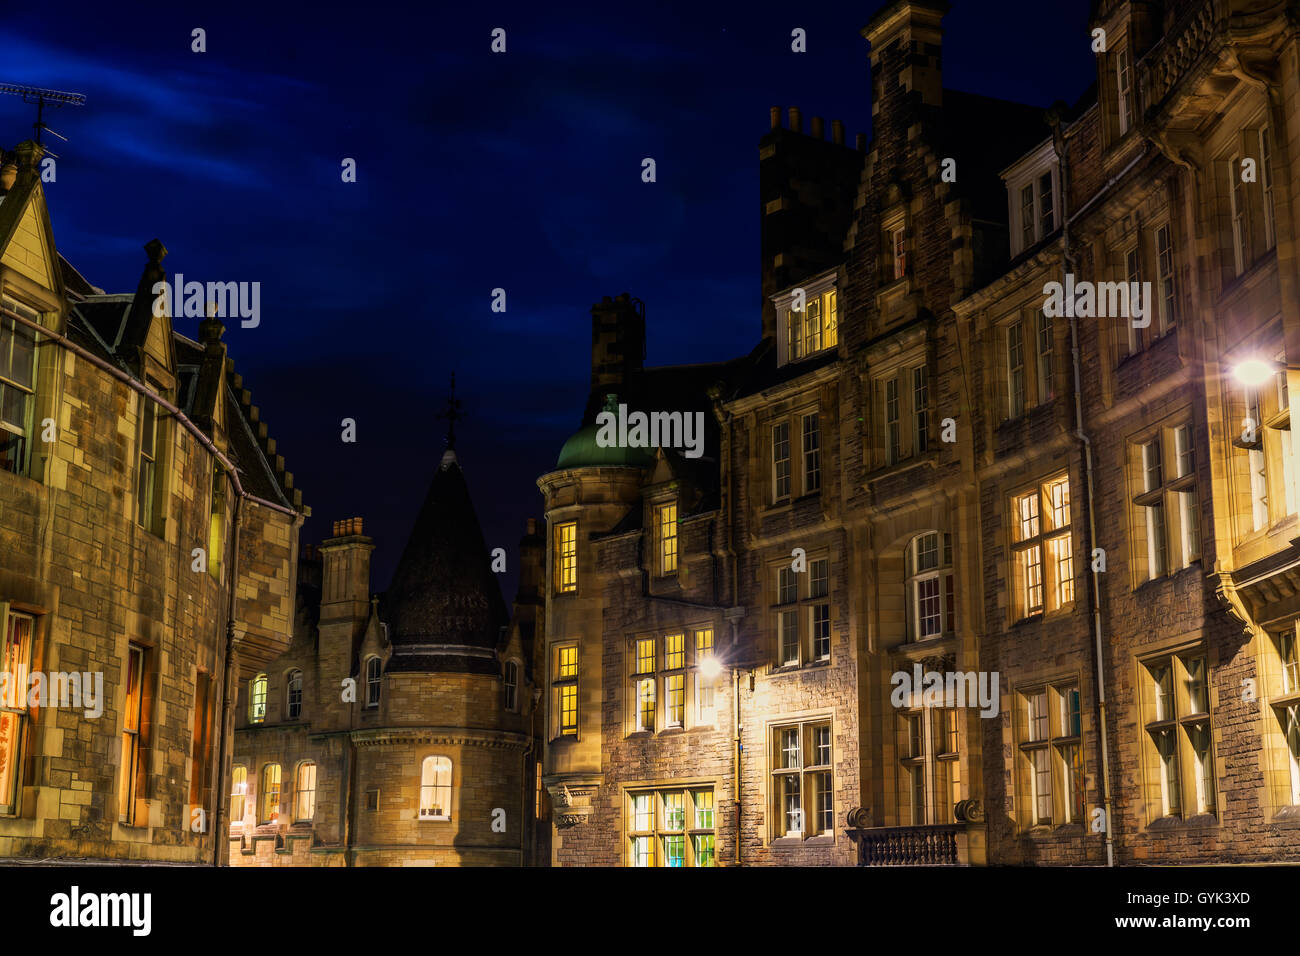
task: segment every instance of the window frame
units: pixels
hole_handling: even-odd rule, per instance
[[[17,444],[17,452],[11,456],[7,451],[0,455],[0,470],[23,476],[28,475],[35,441],[34,436],[37,429],[36,412],[40,365],[38,360],[39,334],[8,316],[0,314],[0,345],[8,344],[8,355],[0,354],[0,437],[7,436],[6,444]],[[15,299],[6,290],[0,297],[0,305],[44,326],[44,320],[41,311]],[[14,374],[13,363],[19,340],[29,341],[30,372],[26,384]],[[22,422],[10,421],[3,416],[5,393],[10,389],[22,394]]]
[[[1056,471],[1008,496],[1007,507],[1009,550],[1011,564],[1012,600],[1010,604],[1013,622],[1048,616],[1071,609],[1077,597],[1073,511],[1069,469]],[[1065,493],[1060,502],[1054,501],[1048,489],[1064,487]],[[1041,603],[1033,604],[1034,588],[1041,589]],[[1020,504],[1031,499],[1034,505],[1031,515]],[[1054,527],[1046,526],[1049,512],[1053,514]],[[1057,514],[1063,507],[1066,513],[1063,524]],[[1035,563],[1030,558],[1036,548],[1039,556]],[[1038,530],[1030,532],[1026,526],[1031,523]],[[1049,570],[1054,570],[1055,580],[1049,579]],[[1057,594],[1053,602],[1048,599],[1054,590]],[[1066,564],[1068,577],[1061,573]],[[1029,572],[1037,567],[1036,577]],[[1064,546],[1051,543],[1065,541]]]
[[[836,805],[835,764],[836,751],[833,714],[821,714],[796,719],[772,721],[767,726],[768,756],[768,815],[767,838],[770,845],[816,839],[820,842],[836,842],[835,809]],[[820,746],[822,730],[826,735],[826,746]],[[796,745],[793,751],[788,744],[792,739]],[[791,829],[792,822],[800,824],[798,829]],[[820,759],[824,753],[828,759],[824,762]],[[793,753],[794,765],[788,763]],[[817,762],[810,762],[815,754]]]
[[[21,809],[23,766],[30,720],[28,687],[33,657],[36,647],[37,615],[16,609],[6,602],[0,602],[0,670],[7,674],[7,698],[0,698],[0,720],[10,723],[12,732],[1,746],[5,747],[3,766],[7,769],[0,779],[0,816],[17,815]],[[27,623],[20,635],[19,622]]]
[[[576,594],[578,587],[577,520],[556,522],[554,533],[554,551],[553,566],[554,590],[557,595]]]
[[[422,759],[420,765],[420,784],[417,814],[417,822],[451,822],[454,816],[455,783],[454,778],[454,763],[450,757],[444,754],[427,754]],[[445,801],[445,805],[438,805],[440,792]],[[445,773],[445,783],[438,782]],[[439,814],[432,811],[444,811]]]

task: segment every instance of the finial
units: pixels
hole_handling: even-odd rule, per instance
[[[448,450],[454,450],[455,442],[455,422],[465,417],[461,411],[462,405],[460,401],[455,398],[455,374],[453,370],[451,377],[451,384],[450,393],[445,410],[439,413],[437,417],[446,419],[448,423],[448,429],[446,443]]]

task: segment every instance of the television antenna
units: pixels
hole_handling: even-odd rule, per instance
[[[83,94],[51,90],[33,87],[0,83],[0,93],[22,96],[24,103],[37,106],[37,114],[36,121],[33,125],[36,145],[41,145],[41,133],[46,132],[67,143],[67,138],[43,125],[43,113],[47,104],[56,107],[67,105],[81,106],[85,105],[86,98]],[[49,155],[59,158],[52,151]]]

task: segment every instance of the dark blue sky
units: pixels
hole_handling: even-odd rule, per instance
[[[774,104],[845,122],[848,140],[870,128],[867,46],[858,31],[881,4],[867,3],[587,4],[328,5],[210,4],[115,6],[108,17],[102,4],[21,5],[7,10],[0,38],[7,55],[0,81],[85,93],[88,106],[53,111],[47,123],[71,140],[58,144],[58,181],[47,186],[57,246],[89,280],[111,292],[134,291],[146,258],[141,245],[156,235],[169,249],[166,268],[192,279],[260,281],[263,319],[256,329],[228,328],[225,339],[314,515],[302,540],[319,541],[334,518],[361,515],[376,543],[373,588],[385,588],[443,449],[444,425],[435,419],[454,368],[468,417],[458,429],[458,449],[490,547],[507,547],[512,562],[526,516],[542,514],[535,483],[578,423],[588,389],[591,303],[626,290],[646,302],[649,364],[716,361],[749,351],[759,331],[757,144]],[[1084,2],[957,0],[945,21],[944,86],[1041,105],[1077,98],[1094,79]],[[0,139],[8,146],[30,137],[31,108],[0,96]],[[807,30],[808,53],[790,53],[790,31]],[[357,159],[358,183],[341,183],[342,158]],[[340,420],[358,421],[358,443],[342,444]],[[489,52],[494,27],[507,30],[508,53]],[[507,290],[508,312],[490,312],[491,289]],[[658,182],[641,183],[641,159],[657,161]],[[195,26],[207,31],[207,53],[189,50]],[[198,320],[180,318],[177,330],[195,336]]]

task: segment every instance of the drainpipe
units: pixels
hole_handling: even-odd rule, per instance
[[[1099,737],[1102,768],[1103,811],[1105,818],[1105,847],[1107,868],[1115,866],[1112,825],[1107,710],[1104,671],[1102,620],[1100,602],[1100,579],[1095,562],[1090,561],[1092,580],[1091,603],[1095,648],[1095,676],[1097,688]],[[1088,517],[1088,534],[1089,556],[1097,540],[1096,531],[1093,463],[1091,442],[1084,429],[1080,359],[1077,318],[1071,308],[1070,326],[1075,422],[1074,436],[1080,443],[1083,452],[1085,476],[1085,498]],[[1063,269],[1067,274],[1072,271],[1074,263],[1070,243],[1070,216],[1068,208],[1069,184],[1069,168],[1060,116],[1055,109],[1049,113],[1054,146],[1061,169],[1063,222]],[[1147,153],[1143,153],[1110,183],[1118,179]],[[1109,182],[1098,195],[1106,192]]]
[[[233,513],[233,525],[229,564],[230,580],[228,588],[228,617],[226,621],[221,706],[222,721],[217,763],[216,812],[214,816],[214,833],[213,866],[220,867],[222,840],[225,832],[226,802],[226,744],[228,733],[233,736],[233,720],[236,695],[231,693],[235,678],[234,671],[234,654],[240,523],[242,498],[237,496],[234,500]]]
[[[741,865],[742,855],[741,847],[742,819],[741,776],[740,772],[741,750],[739,693],[740,684],[739,679],[740,673],[738,668],[733,667],[733,714],[734,774],[733,782],[735,806],[735,865]]]

